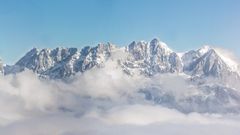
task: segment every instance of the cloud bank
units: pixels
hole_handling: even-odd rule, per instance
[[[238,135],[240,132],[240,117],[235,114],[206,114],[192,113],[186,114],[174,109],[170,109],[162,106],[153,104],[145,99],[144,95],[138,92],[139,89],[150,86],[161,87],[165,92],[169,92],[179,98],[197,93],[197,89],[190,85],[182,78],[175,75],[170,75],[158,76],[151,79],[139,76],[137,77],[130,77],[126,75],[117,67],[115,67],[114,61],[108,61],[105,68],[99,69],[94,69],[83,74],[76,75],[70,82],[65,82],[54,80],[47,80],[39,79],[35,74],[30,71],[25,71],[19,74],[0,77],[0,134],[15,135],[47,135],[51,134],[60,135],[77,135],[81,134],[88,135],[124,135],[155,135],[159,134],[170,135],[174,134],[187,135],[200,135],[205,134],[210,135],[214,134],[223,135]]]

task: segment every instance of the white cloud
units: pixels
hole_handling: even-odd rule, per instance
[[[210,135],[214,134],[223,135],[238,135],[240,131],[240,125],[239,121],[218,115],[203,114],[205,115],[195,113],[187,115],[179,112],[175,110],[168,109],[157,106],[141,105],[127,105],[125,106],[119,106],[106,111],[106,114],[103,114],[98,111],[94,112],[100,117],[96,117],[96,115],[92,115],[88,114],[82,117],[75,117],[75,116],[63,113],[57,113],[53,115],[45,115],[37,117],[30,119],[26,119],[22,121],[0,128],[0,134],[17,135],[46,135],[50,134],[63,135],[76,135],[80,134],[91,135],[113,135],[111,134],[122,135],[122,134],[129,135],[135,134],[140,135],[148,135],[146,134],[156,135],[160,133],[166,135],[176,134],[185,135],[192,135],[190,134],[199,135],[203,134]]]
[[[66,83],[59,81],[51,81],[41,80],[30,71],[26,71],[16,75],[4,76],[0,76],[0,134],[15,135],[47,135],[51,134],[60,135],[77,135],[81,134],[88,135],[110,135],[115,134],[136,135],[144,135],[148,134],[155,135],[160,134],[169,135],[173,134],[192,135],[205,134],[210,135],[214,134],[223,135],[238,135],[240,132],[240,117],[235,115],[211,114],[202,114],[196,113],[184,114],[174,109],[170,109],[149,103],[143,100],[142,94],[137,94],[137,89],[153,85],[164,88],[165,92],[169,92],[180,98],[189,94],[194,94],[197,90],[186,82],[184,77],[173,75],[156,76],[152,80],[148,78],[137,77],[131,78],[122,73],[121,69],[115,67],[114,61],[109,61],[104,69],[95,69],[81,75],[77,75],[73,82]]]

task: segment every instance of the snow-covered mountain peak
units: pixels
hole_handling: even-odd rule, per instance
[[[27,53],[13,66],[4,66],[4,72],[4,73],[8,74],[21,72],[25,69],[31,70],[39,76],[41,77],[53,79],[66,79],[80,72],[80,76],[88,71],[104,71],[97,69],[104,68],[107,72],[111,72],[112,68],[108,68],[109,64],[113,67],[118,69],[130,77],[136,78],[136,76],[145,77],[152,79],[162,78],[162,80],[155,80],[156,84],[152,82],[149,86],[140,89],[139,93],[144,94],[147,100],[151,101],[151,102],[172,108],[176,108],[184,112],[189,112],[193,111],[204,112],[220,110],[226,111],[224,105],[228,105],[232,101],[238,103],[238,108],[234,107],[229,107],[229,112],[234,111],[240,111],[240,94],[234,89],[237,88],[234,84],[239,84],[240,80],[239,74],[236,74],[236,70],[233,70],[237,64],[231,57],[229,57],[217,49],[207,46],[201,48],[196,50],[192,50],[181,54],[173,51],[164,43],[155,38],[151,42],[139,41],[134,41],[126,47],[119,48],[110,43],[103,44],[101,43],[93,47],[89,46],[84,47],[81,49],[60,47],[53,49],[40,49],[34,48]],[[200,88],[199,93],[195,93],[192,95],[188,95],[181,99],[175,98],[173,94],[170,90],[173,89],[177,91],[181,89],[194,89]],[[189,87],[178,88],[177,82],[180,78],[184,79]],[[169,80],[171,86],[175,86],[170,88],[161,86],[165,79]],[[0,61],[0,72],[3,73],[3,69]],[[161,87],[156,89],[158,85]],[[92,78],[95,78],[94,73]]]
[[[107,52],[111,52],[112,50],[117,48],[115,45],[109,42],[105,43],[107,44],[101,43],[99,43],[97,47],[97,50],[102,53],[102,52],[106,51]]]
[[[147,42],[142,41],[136,42],[138,41],[135,41],[131,42],[127,47],[129,48],[126,50],[131,51],[132,51],[136,49],[144,49],[144,46],[148,45],[147,44]]]
[[[209,46],[205,46],[198,50],[199,54],[200,52],[200,56],[207,55],[211,56],[209,57],[214,57],[219,60],[223,63],[229,68],[231,72],[234,72],[239,73],[239,63],[230,56],[227,54],[230,52],[224,52],[223,50],[216,48],[214,48]]]
[[[197,50],[197,51],[201,56],[208,52],[208,51],[212,49],[210,46],[206,45],[203,46],[203,47]]]
[[[168,47],[166,43],[163,42],[156,38],[155,37],[152,41],[151,39],[150,46],[153,50],[155,50],[159,49],[163,52],[168,53],[172,53],[173,51]]]
[[[149,76],[159,73],[178,72],[182,71],[182,65],[180,57],[174,52],[163,42],[162,42],[155,38],[149,42],[142,41],[138,42],[134,41],[129,45],[126,48],[126,52],[130,54],[127,60],[122,63],[122,66],[127,73],[132,75],[134,71],[138,71],[142,74],[147,75],[151,75]]]
[[[33,48],[13,66],[9,66],[6,69],[6,74],[11,73],[22,71],[26,68],[34,71],[35,73],[53,78],[61,78],[70,76],[75,74],[78,72],[84,72],[92,68],[99,67],[104,67],[106,61],[114,58],[121,68],[127,73],[132,75],[133,74],[138,73],[150,76],[160,73],[183,73],[192,76],[225,76],[231,74],[237,73],[238,69],[238,64],[230,58],[226,56],[220,52],[216,49],[208,46],[205,46],[199,49],[190,51],[180,54],[173,51],[163,42],[155,38],[149,42],[141,41],[134,41],[124,48],[121,49],[110,43],[105,44],[101,43],[94,47],[88,46],[81,48],[83,49],[58,47],[54,49],[41,49]],[[118,55],[124,55],[124,59]],[[117,54],[114,53],[118,50]]]

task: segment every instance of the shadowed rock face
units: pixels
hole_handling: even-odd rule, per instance
[[[182,71],[182,67],[181,58],[174,52],[170,49],[168,48],[166,44],[156,39],[153,39],[150,43],[144,42],[132,42],[128,47],[127,45],[126,49],[129,54],[129,56],[127,60],[123,62],[123,67],[127,70],[132,74],[131,68],[137,68],[143,74],[149,75],[151,76],[157,73],[173,73],[180,72]]]
[[[185,65],[184,71],[191,73],[193,75],[202,75],[218,77],[224,76],[229,70],[228,71],[228,66],[224,62],[217,54],[214,49],[209,49],[209,51],[208,51],[201,56],[202,55],[196,55],[198,54],[193,52],[193,57],[191,58],[198,58],[192,61],[187,65]],[[190,52],[184,56],[184,57],[186,60],[188,56],[192,54],[192,52]]]
[[[96,47],[91,47],[87,46],[82,49],[72,48],[64,48],[48,49],[44,49],[40,50],[35,48],[30,51],[15,64],[15,65],[8,67],[8,74],[19,72],[23,71],[24,69],[28,69],[33,71],[41,76],[45,76],[54,79],[59,79],[68,77],[78,72],[83,72],[96,66],[97,67],[101,67],[105,61],[107,59],[110,57],[112,48],[116,48],[113,45],[109,44],[103,45],[105,44],[100,44]]]

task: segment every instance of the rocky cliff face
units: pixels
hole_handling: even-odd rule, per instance
[[[156,39],[153,39],[150,43],[144,42],[143,41],[139,42],[133,42],[129,45],[126,48],[126,52],[129,53],[129,56],[122,64],[124,68],[127,73],[133,74],[132,69],[138,69],[141,74],[145,74],[146,75],[151,76],[157,73],[173,73],[180,72],[182,71],[182,67],[181,58],[174,52],[164,43]]]
[[[57,79],[68,77],[77,73],[78,72],[83,72],[94,67],[101,67],[103,66],[105,61],[109,58],[111,54],[111,50],[115,48],[116,47],[110,44],[99,44],[99,45],[95,47],[91,47],[87,46],[82,49],[72,48],[64,48],[48,49],[44,49],[40,50],[35,48],[31,50],[24,56],[14,65],[7,68],[8,74],[20,72],[26,69],[32,70],[36,73],[41,76],[45,76],[54,79],[59,78]]]

